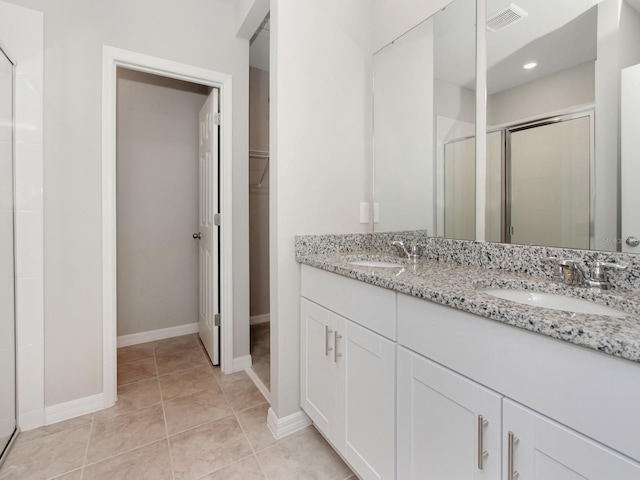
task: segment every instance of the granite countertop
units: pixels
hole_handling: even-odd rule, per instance
[[[405,259],[371,251],[344,253],[304,254],[297,257],[298,262],[405,294],[424,299],[572,343],[636,362],[640,362],[640,295],[632,291],[614,290],[603,292],[575,286],[567,286],[549,277],[534,276],[500,270],[420,259],[413,266]],[[620,317],[575,313],[530,306],[501,299],[479,291],[487,288],[502,288],[521,289],[552,293],[586,299],[621,310],[628,314]],[[348,262],[362,259],[388,260],[405,265],[397,268],[376,268],[352,265]]]

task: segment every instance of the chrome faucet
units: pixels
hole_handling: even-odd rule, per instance
[[[396,247],[400,253],[406,255],[408,260],[412,263],[416,263],[418,257],[417,250],[417,245],[412,245],[410,252],[407,248],[402,241],[391,241],[391,245]]]
[[[541,259],[544,262],[555,262],[562,274],[563,282],[567,285],[580,285],[592,288],[597,288],[603,290],[608,290],[611,285],[606,274],[606,269],[611,268],[621,270],[627,270],[628,264],[620,264],[600,261],[596,261],[592,269],[587,274],[584,268],[575,260],[552,257],[546,257]]]

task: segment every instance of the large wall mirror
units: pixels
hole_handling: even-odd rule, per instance
[[[393,92],[416,111],[416,106],[402,97],[414,94],[409,90],[399,91],[384,68],[384,57],[390,57],[417,28],[375,54],[374,131],[374,202],[380,205],[375,231],[427,230],[430,235],[450,238],[640,253],[634,239],[640,237],[640,216],[634,214],[636,183],[640,178],[640,162],[633,160],[640,150],[638,130],[640,115],[640,0],[515,0],[487,0],[486,52],[481,48],[478,55],[486,55],[487,81],[486,102],[486,152],[478,152],[477,169],[475,158],[474,94],[475,62],[475,1],[455,0],[423,24],[431,28],[426,55],[416,56],[421,63],[434,58],[430,79],[423,76],[421,85],[430,87],[424,98],[412,96],[427,112],[422,124],[405,128],[409,118],[383,106],[394,99],[377,98]],[[487,178],[483,188],[476,191],[476,178]],[[395,72],[398,77],[413,72],[409,67]],[[394,129],[412,138],[394,138]],[[419,149],[413,151],[411,143],[419,143]],[[477,229],[478,219],[483,219],[482,229]],[[483,212],[476,212],[476,205],[483,205]],[[423,143],[417,141],[419,129]]]

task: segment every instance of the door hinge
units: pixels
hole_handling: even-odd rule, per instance
[[[215,125],[220,126],[221,124],[221,113],[219,112],[215,112],[213,115],[213,120]]]
[[[220,327],[221,323],[221,315],[220,313],[216,313],[215,315],[214,313],[214,326],[216,327]]]
[[[213,221],[215,226],[221,226],[221,213],[215,213],[214,216]]]

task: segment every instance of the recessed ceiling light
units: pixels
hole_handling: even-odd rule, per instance
[[[531,62],[526,64],[525,65],[524,63],[523,68],[528,70],[531,69],[535,68],[537,66],[537,62]]]

